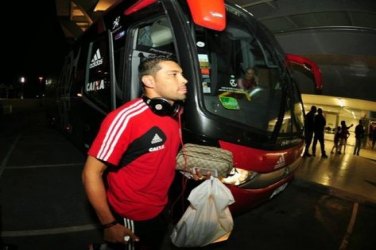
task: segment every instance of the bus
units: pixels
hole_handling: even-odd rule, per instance
[[[193,143],[223,148],[232,152],[234,163],[233,171],[228,177],[220,179],[229,187],[236,201],[230,208],[234,214],[240,214],[281,192],[292,179],[299,164],[304,146],[304,109],[298,86],[294,79],[287,56],[269,30],[259,22],[244,8],[223,0],[202,1],[198,0],[128,0],[118,2],[110,8],[78,38],[65,58],[64,66],[56,86],[56,96],[52,117],[60,129],[80,147],[86,150],[92,142],[105,115],[125,102],[141,95],[142,91],[140,87],[137,68],[143,58],[154,56],[163,56],[174,57],[180,64],[188,81],[188,96],[185,102],[182,120],[183,143]],[[237,81],[249,67],[257,68],[258,84],[251,90],[240,89]],[[292,58],[295,63],[310,64],[307,60],[300,61],[296,55]],[[177,174],[177,178],[186,178],[182,175]]]

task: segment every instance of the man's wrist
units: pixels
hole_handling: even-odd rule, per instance
[[[109,223],[103,224],[102,223],[102,228],[105,229],[112,227],[118,224],[118,221],[115,220]]]

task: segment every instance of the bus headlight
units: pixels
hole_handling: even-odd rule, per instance
[[[240,185],[254,178],[257,174],[256,172],[246,170],[238,168],[233,168],[228,177],[222,179],[222,182],[226,184],[236,185]]]

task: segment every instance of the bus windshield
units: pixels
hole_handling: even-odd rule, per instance
[[[262,38],[268,35],[263,33],[263,29],[255,26],[255,22],[249,22],[239,13],[233,10],[227,12],[227,25],[225,30],[220,32],[207,29],[197,26],[195,27],[196,41],[201,74],[201,93],[203,97],[204,106],[207,111],[218,116],[228,119],[268,134],[274,131],[279,118],[283,124],[279,124],[280,132],[292,132],[301,130],[302,122],[301,114],[297,122],[292,122],[291,113],[302,113],[301,105],[297,94],[286,95],[286,91],[295,89],[285,87],[292,81],[287,81],[281,61],[276,56],[275,46],[270,44],[269,40]],[[282,108],[286,109],[280,116]]]

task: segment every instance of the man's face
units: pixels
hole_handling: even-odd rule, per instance
[[[248,79],[253,79],[255,75],[255,74],[254,70],[250,69],[248,69],[245,73],[245,78]]]
[[[153,76],[154,84],[152,90],[154,93],[152,97],[161,97],[171,101],[186,100],[187,89],[186,85],[187,81],[183,76],[181,67],[176,63],[172,61],[163,61],[159,63],[161,69]]]

